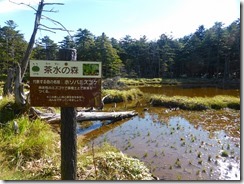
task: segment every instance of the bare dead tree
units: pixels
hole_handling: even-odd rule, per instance
[[[29,59],[35,43],[35,38],[38,30],[48,31],[53,33],[57,33],[55,31],[59,30],[60,31],[66,31],[71,37],[70,33],[71,31],[66,29],[60,22],[52,19],[42,14],[44,12],[51,12],[55,13],[58,11],[56,11],[52,8],[49,10],[45,10],[44,7],[48,5],[65,5],[62,3],[44,3],[44,0],[40,0],[39,4],[37,9],[32,6],[32,5],[24,3],[17,3],[13,1],[9,0],[9,2],[19,5],[22,5],[27,6],[31,8],[35,11],[35,19],[33,31],[25,53],[23,58],[20,64],[20,66],[17,66],[15,70],[19,77],[20,74],[20,79],[16,80],[15,81],[15,85],[13,86],[18,87],[19,85],[19,89],[15,89],[15,100],[17,104],[24,105],[26,104],[26,102],[23,91],[23,88],[21,84],[16,84],[16,82],[20,82],[21,83],[26,72],[27,67],[29,62]],[[56,26],[59,26],[57,27],[49,27],[43,24],[41,24],[41,19],[45,19],[51,22]],[[9,81],[8,78],[7,81]]]

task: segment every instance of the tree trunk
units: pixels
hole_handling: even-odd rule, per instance
[[[68,61],[76,61],[77,59],[77,53],[76,49],[71,49],[71,48],[69,49],[60,49],[59,52],[59,57],[61,60]]]
[[[15,72],[13,69],[9,69],[8,75],[4,88],[3,96],[10,94],[13,92],[12,87],[13,82],[14,84],[14,88],[15,102],[20,106],[26,105],[26,98],[24,94],[24,87],[22,83],[23,78],[25,74],[29,61],[30,56],[35,42],[35,37],[38,30],[38,26],[39,26],[44,5],[44,0],[40,0],[42,1],[39,4],[38,9],[36,13],[35,23],[34,25],[34,29],[30,40],[26,51],[22,61],[21,60],[20,66],[18,63]],[[14,73],[15,75],[15,81],[14,78]]]
[[[22,106],[26,104],[26,98],[24,94],[24,87],[21,81],[21,70],[19,64],[17,64],[16,69],[15,83],[14,87],[15,103],[19,105],[23,105]]]
[[[21,76],[21,69],[19,64],[17,62],[15,69],[11,68],[9,69],[7,78],[6,82],[4,86],[3,96],[4,96],[15,93],[14,94],[15,98],[15,103],[20,106],[22,106],[26,105],[26,98],[24,92],[24,86],[21,81],[22,81]],[[14,90],[13,88],[14,86]]]
[[[13,89],[14,75],[15,72],[13,68],[9,68],[8,71],[6,82],[5,82],[3,90],[3,96],[7,96],[13,93]]]
[[[33,49],[33,48],[35,41],[36,34],[38,30],[38,26],[39,26],[42,14],[43,8],[45,4],[44,5],[44,0],[41,0],[41,2],[39,4],[36,14],[34,26],[33,32],[31,37],[26,51],[23,59],[21,63],[21,81],[22,81],[26,71],[29,61],[30,56]]]
[[[229,54],[226,54],[225,59],[224,72],[224,76],[223,80],[224,82],[229,79]]]

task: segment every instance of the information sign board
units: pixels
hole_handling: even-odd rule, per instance
[[[34,60],[30,60],[30,102],[32,106],[41,106],[64,107],[97,107],[101,105],[101,62],[85,61],[52,61]]]

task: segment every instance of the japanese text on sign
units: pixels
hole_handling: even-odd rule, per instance
[[[49,61],[35,60],[31,60],[30,63],[30,77],[57,77],[74,78],[72,77],[81,78],[101,78],[101,64],[100,62],[90,61],[92,62],[85,61],[79,62],[81,61],[68,61],[70,62],[64,61]]]
[[[31,105],[36,106],[43,106],[66,107],[96,107],[101,105],[101,62],[89,61],[91,62],[85,61],[80,62],[78,61],[36,61],[32,60],[30,63],[30,97]]]
[[[30,94],[31,104],[34,106],[57,106],[62,107],[66,106],[66,107],[70,106],[79,107],[93,107],[100,106],[101,100],[101,79],[93,78],[59,78],[61,79],[53,78],[47,78],[31,77],[30,80],[30,87],[31,92]]]
[[[39,93],[50,93],[50,90],[58,90],[63,91],[63,90],[67,91],[71,91],[78,90],[76,91],[83,90],[92,90],[97,88],[98,81],[95,79],[82,79],[84,80],[78,79],[65,79],[64,81],[59,79],[54,80],[50,79],[51,80],[41,79],[34,79],[33,78],[32,83],[38,85],[38,89]]]

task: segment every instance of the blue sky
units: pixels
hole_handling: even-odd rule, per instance
[[[75,31],[70,34],[75,34],[78,29],[87,29],[92,32],[95,36],[100,36],[104,32],[107,36],[111,38],[113,37],[119,40],[127,35],[137,39],[144,35],[150,40],[158,39],[161,34],[171,35],[175,38],[179,38],[194,32],[200,25],[204,25],[206,28],[210,28],[216,21],[223,22],[227,26],[235,20],[240,17],[240,0],[47,0],[44,2],[60,2],[65,4],[61,6],[46,6],[46,10],[53,8],[60,11],[57,13],[43,13],[47,16],[60,22],[68,29]],[[21,31],[24,35],[26,40],[28,41],[32,32],[35,17],[34,12],[31,8],[21,5],[15,5],[7,0],[0,0],[0,26],[4,26],[6,20],[14,20],[18,25],[17,29]],[[38,31],[37,38],[41,38],[47,35],[56,42],[61,41],[68,34],[65,32],[59,31],[55,34],[44,31]],[[38,0],[13,0],[11,1],[30,3],[33,7],[37,7]],[[42,24],[48,25],[54,27],[55,25],[49,23],[43,19]]]

